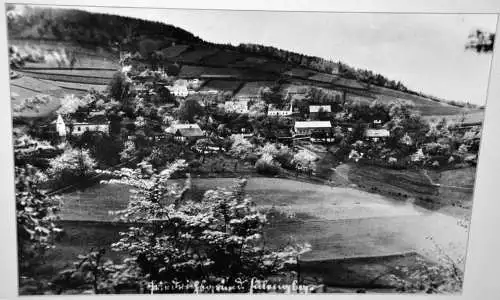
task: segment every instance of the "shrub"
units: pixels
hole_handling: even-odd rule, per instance
[[[131,89],[131,82],[129,78],[124,74],[122,72],[118,72],[113,75],[113,77],[108,86],[108,90],[110,97],[117,101],[122,102],[128,95]]]
[[[242,136],[240,135],[236,135],[231,138],[232,142],[231,148],[229,152],[231,156],[235,157],[236,158],[244,159],[252,153],[254,148],[253,144]]]
[[[276,153],[275,160],[280,163],[280,165],[284,168],[291,169],[295,168],[294,167],[293,161],[294,155],[292,151],[289,147],[285,146],[281,146],[278,152]]]
[[[67,148],[62,154],[50,161],[50,168],[48,172],[53,178],[58,181],[58,184],[66,183],[70,183],[92,175],[97,162],[91,156],[89,150],[83,149],[79,149]]]
[[[279,163],[274,160],[270,155],[264,155],[259,159],[258,159],[255,165],[256,170],[259,174],[268,175],[275,176],[273,175],[278,175],[280,172],[280,168]]]
[[[254,164],[258,161],[260,156],[258,154],[254,153],[251,153],[246,156],[246,161],[247,161],[252,164]]]

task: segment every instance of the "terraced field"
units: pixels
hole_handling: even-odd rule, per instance
[[[302,68],[292,68],[292,69],[286,72],[285,71],[285,75],[294,76],[300,77],[307,78],[314,75],[317,72],[308,69]]]
[[[178,77],[185,78],[198,78],[204,76],[224,76],[237,78],[242,76],[242,72],[236,69],[222,68],[205,67],[201,66],[197,66],[183,65],[180,72]]]
[[[67,68],[23,68],[22,71],[27,72],[32,72],[38,74],[38,73],[56,75],[76,76],[95,77],[102,78],[100,77],[107,78],[112,78],[114,74],[119,70],[113,69],[83,68],[85,69],[79,68],[75,68],[71,69]]]
[[[241,81],[233,81],[213,80],[209,80],[201,89],[201,91],[215,89],[220,91],[229,92],[233,93],[239,89],[239,87],[244,83]]]
[[[11,100],[11,104],[12,106],[21,104],[24,99],[31,98],[40,95],[47,95],[52,96],[51,101],[45,105],[40,105],[38,110],[28,110],[21,113],[13,113],[13,116],[17,116],[30,118],[47,116],[60,107],[60,98],[67,94],[67,91],[60,87],[52,83],[26,76],[21,76],[11,80],[10,88]]]
[[[178,62],[185,63],[197,63],[201,62],[202,59],[206,57],[214,54],[218,52],[219,50],[214,48],[211,48],[207,49],[203,49],[189,50],[187,51],[182,53],[174,58],[172,59]]]
[[[162,57],[167,59],[171,59],[176,57],[178,56],[187,50],[190,47],[187,45],[176,45],[161,50],[158,52],[160,52]]]
[[[24,70],[24,69],[17,72],[21,74],[29,76],[35,78],[45,80],[67,82],[80,83],[94,85],[107,85],[112,77],[113,76],[109,76],[109,71],[105,71],[102,75],[96,71],[94,76],[82,75],[77,71],[68,74],[69,72],[65,74],[57,72],[46,71]]]
[[[272,86],[273,82],[271,81],[263,81],[259,82],[246,82],[240,90],[238,91],[237,96],[259,96],[261,88],[262,89],[263,88]]]
[[[227,51],[223,50],[204,58],[202,61],[205,64],[209,65],[222,66],[226,66],[230,64],[232,64],[240,60],[242,60],[246,57],[244,55],[238,52],[234,51]]]
[[[71,82],[55,81],[45,81],[56,85],[62,88],[71,92],[80,93],[85,93],[92,89],[94,89],[97,91],[102,91],[106,90],[107,86],[108,85],[102,85],[88,84]]]
[[[463,110],[460,114],[450,115],[432,115],[424,116],[425,119],[432,121],[438,121],[444,118],[449,122],[462,122],[467,124],[474,123],[481,123],[484,121],[485,115],[485,110],[473,109],[469,109],[471,110]]]

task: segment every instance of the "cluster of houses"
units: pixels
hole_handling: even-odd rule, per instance
[[[283,101],[288,104],[280,108],[269,105],[266,112],[269,117],[298,117],[289,133],[289,137],[302,136],[320,135],[332,137],[335,130],[329,120],[332,113],[332,107],[327,103],[314,104],[308,105],[306,114],[303,105],[308,93],[308,87],[292,86],[284,90]],[[222,91],[202,88],[203,81],[197,78],[168,80],[165,70],[160,70],[154,71],[147,70],[136,76],[142,80],[135,81],[137,91],[145,92],[152,89],[147,86],[160,84],[163,88],[167,88],[171,93],[181,101],[191,95],[200,94],[218,94]],[[90,131],[109,133],[110,123],[102,112],[90,112],[85,121],[78,122],[68,119],[63,119],[60,115],[52,122],[59,137],[78,136]],[[237,93],[229,98],[223,98],[223,103],[215,103],[226,111],[241,114],[249,113],[250,106],[257,101],[262,101],[260,92],[247,93]],[[175,124],[164,130],[166,135],[172,135],[175,140],[182,142],[190,142],[206,135],[198,124]],[[389,136],[389,132],[379,126],[382,124],[373,123],[365,132],[365,137],[376,140]],[[334,91],[338,97],[345,97],[344,92]],[[255,88],[247,90],[254,91]]]

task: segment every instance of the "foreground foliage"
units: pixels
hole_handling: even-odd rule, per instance
[[[138,280],[171,282],[176,281],[185,282],[195,280],[216,284],[223,282],[236,284],[235,280],[245,280],[253,277],[260,278],[292,272],[299,255],[310,248],[306,245],[289,244],[279,249],[266,248],[263,232],[267,219],[245,195],[244,189],[246,184],[245,180],[238,181],[232,189],[219,189],[207,191],[201,201],[190,200],[189,193],[191,184],[189,177],[183,185],[169,181],[173,174],[181,172],[186,165],[183,161],[178,161],[159,174],[147,175],[139,170],[123,169],[113,173],[121,179],[109,180],[109,184],[126,184],[133,188],[129,206],[124,210],[115,212],[119,220],[131,224],[129,230],[121,233],[122,238],[112,245],[113,249],[127,254],[140,269]]]

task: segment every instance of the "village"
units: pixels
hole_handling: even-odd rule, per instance
[[[331,109],[331,105],[325,104],[323,99],[321,103],[314,104],[308,98],[308,88],[298,87],[293,86],[278,95],[284,104],[279,108],[265,102],[263,98],[266,92],[264,88],[252,93],[243,88],[237,94],[228,96],[226,91],[213,89],[199,89],[203,82],[199,79],[182,79],[172,80],[172,85],[165,85],[160,78],[169,78],[164,70],[152,71],[147,70],[134,77],[133,89],[138,97],[147,97],[168,90],[169,103],[164,106],[173,109],[180,106],[185,102],[195,101],[205,110],[219,110],[227,114],[242,115],[248,115],[252,106],[258,106],[260,116],[266,116],[270,119],[288,119],[290,125],[280,128],[278,133],[264,138],[274,138],[281,143],[292,145],[294,141],[307,141],[312,143],[329,144],[335,142],[335,135],[345,131],[352,132],[354,124],[341,123],[335,119]],[[57,115],[56,119],[50,121],[50,125],[43,125],[46,131],[41,135],[63,140],[67,137],[80,136],[86,133],[99,132],[110,135],[110,121],[106,116],[106,111],[95,108],[95,100],[86,104],[89,108],[82,113],[81,108],[76,115],[71,114]],[[194,144],[197,140],[208,137],[207,129],[202,128],[197,122],[190,123],[186,121],[172,120],[171,125],[161,124],[154,133],[154,139],[170,139],[187,144]],[[376,141],[389,137],[390,134],[380,119],[371,122],[362,124],[365,128],[363,134],[365,139]],[[231,129],[231,134],[243,136],[247,138],[253,137],[251,124],[239,124]],[[345,102],[346,92],[336,91],[335,95],[329,100],[333,103]],[[153,120],[146,117],[141,122],[161,123],[161,120]],[[126,139],[133,139],[133,135],[128,135]],[[131,67],[124,67],[126,71]]]

